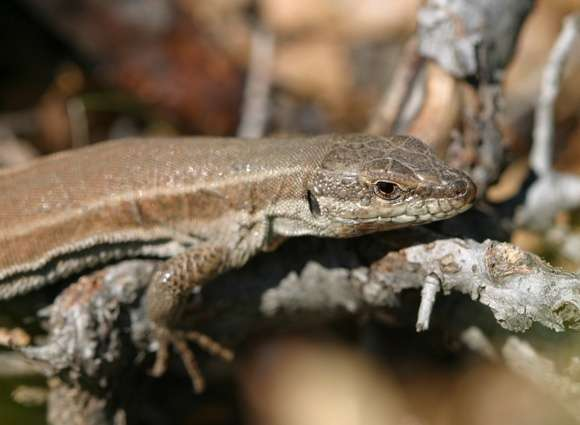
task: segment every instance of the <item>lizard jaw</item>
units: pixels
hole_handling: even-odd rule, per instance
[[[429,208],[424,207],[424,203],[421,203],[421,208],[417,208],[416,205],[411,205],[398,214],[393,216],[357,217],[350,218],[338,217],[334,217],[333,220],[342,224],[354,226],[358,224],[387,224],[391,223],[396,226],[403,225],[423,224],[450,218],[463,212],[470,208],[473,203],[465,203],[458,200],[439,200],[439,202],[432,203]]]

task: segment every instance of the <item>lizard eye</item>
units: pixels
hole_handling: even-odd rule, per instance
[[[386,200],[395,200],[401,195],[401,191],[400,187],[396,184],[388,181],[377,181],[374,185],[374,190],[377,195],[382,198]]]

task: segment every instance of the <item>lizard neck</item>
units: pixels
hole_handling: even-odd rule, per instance
[[[308,177],[301,172],[300,184],[288,191],[280,193],[272,202],[268,207],[267,216],[270,223],[270,230],[273,236],[278,237],[289,237],[307,235],[320,235],[324,233],[324,229],[326,225],[323,218],[319,217],[314,217],[309,207],[307,195],[307,188],[302,183]]]

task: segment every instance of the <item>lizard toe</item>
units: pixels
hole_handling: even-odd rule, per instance
[[[193,386],[194,392],[199,394],[205,390],[205,380],[198,364],[194,353],[188,344],[188,340],[194,342],[201,348],[211,354],[219,357],[226,361],[232,361],[234,357],[234,353],[208,336],[197,331],[185,331],[165,329],[157,329],[155,333],[159,346],[153,368],[151,370],[151,375],[158,377],[163,375],[166,371],[169,358],[169,346],[173,346],[179,355],[192,382]]]

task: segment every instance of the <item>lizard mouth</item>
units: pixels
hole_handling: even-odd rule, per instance
[[[351,218],[335,217],[335,220],[343,224],[351,225],[362,224],[384,224],[403,225],[422,224],[445,219],[450,218],[465,211],[471,207],[471,203],[467,204],[461,201],[449,200],[445,202],[440,201],[435,203],[435,207],[426,208],[423,203],[416,205],[410,205],[402,212],[396,215],[391,216],[385,215],[379,215],[371,217],[355,217]]]

